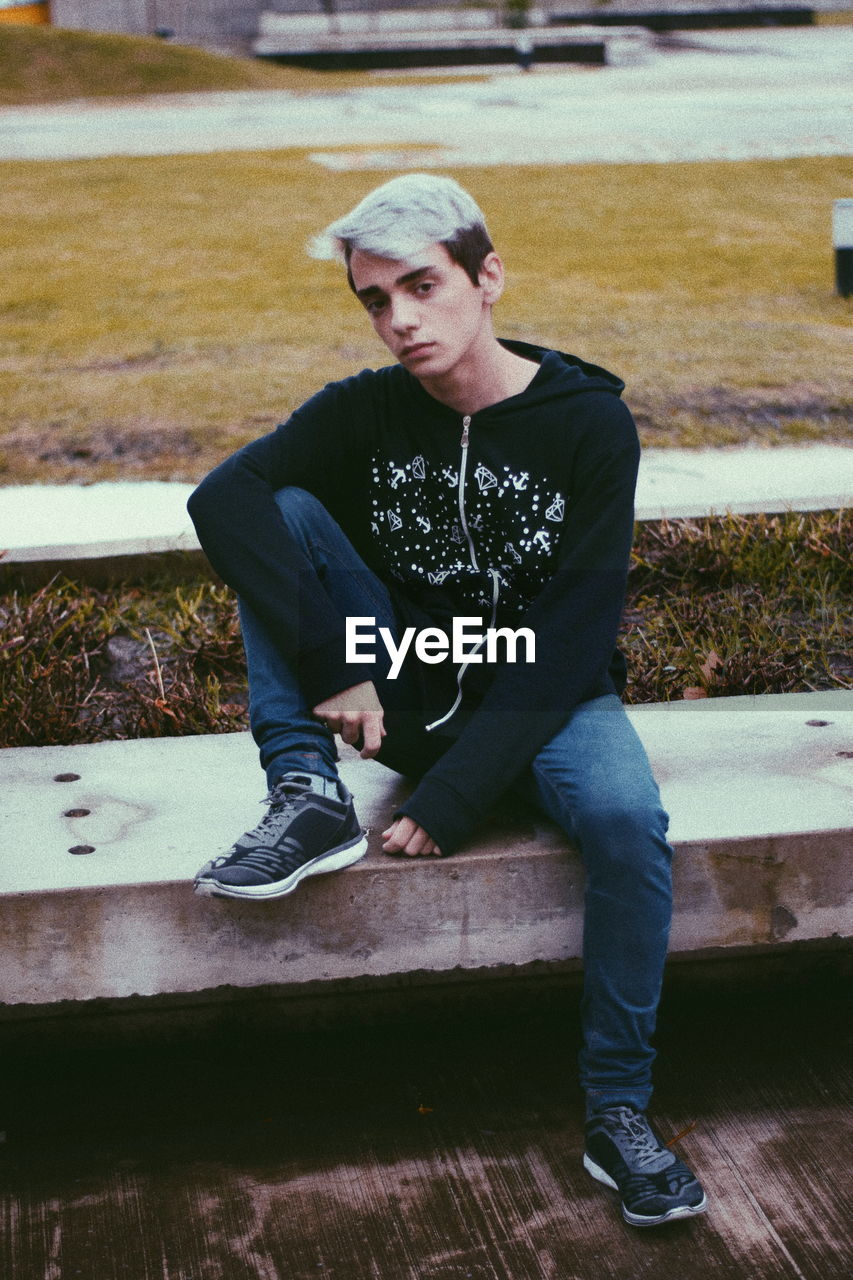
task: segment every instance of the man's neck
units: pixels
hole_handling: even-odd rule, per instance
[[[483,349],[463,367],[458,366],[442,377],[421,379],[422,384],[431,396],[464,416],[469,415],[521,393],[535,377],[538,367],[536,363],[515,354],[500,344],[493,335]]]

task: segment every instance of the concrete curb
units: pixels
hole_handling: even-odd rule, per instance
[[[581,954],[583,876],[579,858],[556,829],[528,809],[503,809],[464,852],[445,861],[390,859],[379,852],[379,836],[406,787],[396,775],[348,756],[341,771],[356,797],[361,820],[373,829],[368,857],[345,872],[307,881],[290,897],[262,905],[195,897],[189,883],[194,870],[252,823],[263,788],[251,740],[241,734],[0,752],[2,811],[8,829],[0,864],[0,921],[5,947],[0,1003],[33,1005],[265,986],[286,987],[384,976],[564,962]],[[819,693],[711,700],[631,708],[629,712],[649,751],[672,819],[671,835],[677,851],[673,953],[853,937],[853,693]],[[76,856],[68,851],[82,846],[94,852]]]

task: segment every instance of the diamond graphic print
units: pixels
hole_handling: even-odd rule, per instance
[[[481,492],[493,487],[497,487],[497,479],[493,473],[483,464],[479,464],[475,471],[475,477]]]

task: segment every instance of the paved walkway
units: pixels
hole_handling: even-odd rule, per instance
[[[699,33],[652,40],[631,64],[597,69],[499,73],[484,82],[394,86],[377,83],[340,93],[238,92],[0,110],[0,159],[45,159],[211,152],[309,146],[321,164],[339,167],[423,167],[429,165],[668,161],[846,154],[852,148],[853,124],[849,93],[853,63],[853,27]],[[353,147],[359,151],[329,154],[326,149]]]
[[[186,501],[194,486],[184,483],[119,481],[87,485],[5,487],[0,505],[0,550],[7,552],[7,562],[43,562],[86,559],[198,549],[198,542],[186,512]],[[641,461],[636,507],[638,520],[695,517],[710,513],[834,509],[853,505],[853,448],[820,445],[803,447],[717,449],[713,450],[647,449]]]

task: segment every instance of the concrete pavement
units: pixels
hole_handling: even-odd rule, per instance
[[[853,62],[853,27],[699,33],[658,38],[645,45],[646,52],[629,64],[579,71],[494,74],[486,82],[391,86],[380,83],[340,92],[296,94],[276,91],[183,95],[0,110],[0,159],[52,159],[310,147],[318,163],[334,167],[416,167],[472,164],[673,161],[847,154],[853,142],[849,87]]]

